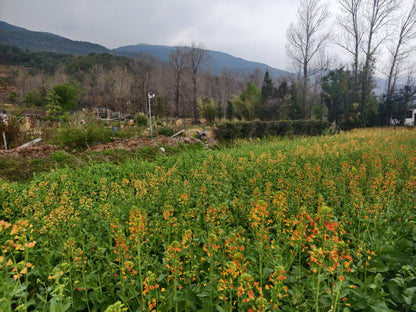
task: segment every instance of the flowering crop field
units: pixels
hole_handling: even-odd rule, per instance
[[[80,170],[62,169],[35,178],[28,184],[0,182],[0,249],[0,311],[340,311],[416,311],[416,129],[361,129],[332,136],[235,142],[231,149],[192,152],[173,157],[162,157],[153,162],[128,162],[122,165],[103,164],[90,166]]]

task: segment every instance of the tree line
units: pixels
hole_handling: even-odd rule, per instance
[[[124,113],[148,112],[147,95],[150,91],[158,95],[157,101],[162,110],[162,115],[166,117],[188,117],[197,120],[200,116],[200,99],[210,98],[224,107],[233,94],[238,94],[249,80],[261,83],[261,73],[257,70],[250,74],[242,75],[226,70],[217,76],[201,69],[206,61],[206,49],[194,44],[188,47],[178,47],[171,53],[169,63],[164,63],[149,54],[141,54],[132,59],[106,53],[83,56],[73,56],[43,52],[32,52],[9,46],[0,46],[1,63],[12,69],[0,79],[2,101],[25,105],[45,108],[49,105],[55,106],[61,102],[63,111],[85,108],[101,107]],[[69,92],[75,95],[76,101],[65,94]],[[64,98],[71,98],[70,104],[65,102]]]
[[[17,68],[8,77],[0,79],[2,95],[12,102],[45,108],[50,111],[50,116],[56,116],[62,112],[84,108],[102,107],[126,114],[148,113],[148,92],[157,93],[156,101],[151,102],[159,117],[191,118],[196,122],[202,117],[213,123],[216,119],[267,120],[326,119],[344,128],[380,125],[388,125],[391,119],[403,124],[406,110],[416,92],[410,62],[416,39],[416,0],[409,2],[398,0],[337,0],[338,14],[334,25],[330,25],[328,4],[321,0],[300,0],[296,21],[287,29],[287,53],[294,66],[294,75],[275,80],[266,72],[256,70],[249,74],[234,73],[228,69],[217,75],[202,69],[208,60],[206,51],[201,44],[177,47],[170,54],[169,61],[165,63],[148,54],[141,54],[131,59],[106,53],[83,56],[73,56],[50,53],[31,52],[8,46],[0,46],[1,63]],[[386,87],[382,96],[375,95],[375,79],[380,73],[382,53],[389,56],[383,61]],[[331,60],[329,50],[338,47],[341,56]]]
[[[296,22],[291,24],[287,31],[287,53],[293,64],[297,77],[297,89],[301,111],[304,118],[311,118],[316,103],[320,102],[327,110],[328,120],[347,127],[361,126],[388,125],[391,119],[403,124],[406,109],[412,97],[416,92],[415,83],[415,64],[412,64],[412,52],[416,47],[416,0],[336,0],[337,15],[329,12],[329,3],[322,0],[300,0]],[[379,99],[374,92],[377,74],[386,80],[386,84],[383,96]],[[331,60],[329,50],[337,47],[340,51],[336,57],[338,61]],[[329,21],[330,16],[336,16],[336,21]]]

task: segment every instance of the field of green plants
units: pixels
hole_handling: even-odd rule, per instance
[[[196,151],[169,157],[161,157],[151,162],[129,161],[121,165],[99,164],[77,169],[58,169],[46,175],[36,176],[30,183],[20,184],[0,180],[0,311],[322,311],[416,311],[416,129],[360,129],[331,136],[235,142],[232,148],[210,151]]]

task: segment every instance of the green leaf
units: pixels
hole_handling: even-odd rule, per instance
[[[37,293],[36,296],[38,298],[44,303],[48,303],[47,302],[46,298],[41,295],[42,294]]]
[[[413,295],[408,296],[402,295],[402,297],[407,305],[411,305],[412,303],[412,301]]]
[[[166,276],[165,274],[160,274],[158,278],[158,282],[160,282],[164,280]]]
[[[413,300],[414,295],[416,290],[416,287],[412,287],[405,290],[403,295],[402,296],[404,300],[407,305],[411,305]]]
[[[208,297],[209,295],[209,293],[205,291],[205,292],[198,293],[196,296],[200,298]]]
[[[396,301],[400,301],[400,296],[402,293],[397,284],[398,283],[392,282],[391,280],[387,282],[386,281],[385,285],[389,292],[390,292],[392,299],[394,299]]]
[[[71,302],[69,302],[65,304],[62,308],[62,312],[64,312],[68,310],[71,306]]]
[[[372,311],[377,312],[391,312],[392,310],[388,308],[385,302],[383,301],[378,301],[377,303],[372,306]]]
[[[54,296],[50,301],[50,312],[58,312],[59,310],[59,305],[57,300]]]
[[[216,308],[218,312],[224,312],[224,310],[221,306],[217,305],[216,304]]]

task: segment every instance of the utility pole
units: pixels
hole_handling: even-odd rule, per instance
[[[148,92],[148,97],[149,117],[150,133],[151,138],[152,136],[152,123],[151,106],[151,99],[155,97],[155,94],[151,92]]]

